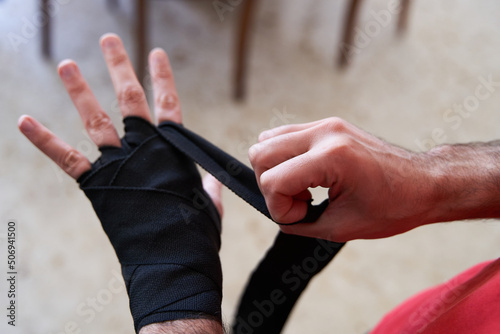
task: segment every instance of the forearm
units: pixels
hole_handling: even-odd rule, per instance
[[[436,204],[432,211],[431,222],[486,218],[500,218],[500,140],[495,142],[449,145],[445,145],[437,147],[428,152],[423,154],[429,166],[430,175],[433,181],[429,184],[433,187],[434,200]]]
[[[206,319],[182,319],[184,320],[169,321],[160,323],[156,323],[145,326],[140,330],[139,334],[221,334],[224,332],[222,326],[220,322],[216,320]]]

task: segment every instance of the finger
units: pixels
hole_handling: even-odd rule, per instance
[[[336,233],[335,225],[336,221],[335,222],[330,214],[333,204],[331,202],[318,220],[312,223],[305,223],[289,225],[280,225],[280,229],[285,233],[299,235],[314,238],[321,238],[319,239],[334,241]]]
[[[153,84],[154,100],[155,106],[154,108],[157,122],[160,123],[164,121],[172,121],[178,123],[182,123],[182,115],[178,96],[175,85],[173,74],[168,57],[164,50],[157,48],[149,54],[149,62]]]
[[[264,141],[271,138],[284,134],[289,133],[300,131],[313,127],[324,121],[321,120],[317,121],[308,123],[296,124],[285,125],[274,128],[264,131],[259,135],[258,140],[260,142]]]
[[[249,150],[249,159],[256,174],[259,175],[271,168],[285,161],[293,158],[306,152],[310,149],[315,132],[306,130],[301,131],[286,133],[273,137],[252,146]]]
[[[318,154],[314,151],[310,151],[306,153],[288,160],[266,171],[260,175],[260,188],[266,200],[266,203],[274,220],[280,223],[292,223],[300,220],[304,218],[307,212],[308,202],[312,196],[308,190],[317,186],[330,187],[336,182],[332,171],[328,171],[328,163],[321,156],[315,157]]]
[[[42,125],[31,117],[24,115],[19,119],[18,124],[20,130],[34,145],[50,158],[69,175],[75,179],[82,175],[86,171],[90,169],[91,165],[88,159],[79,152],[63,141]]]
[[[100,43],[108,68],[118,100],[119,107],[122,113],[123,117],[132,116],[138,116],[150,121],[151,119],[145,93],[136,76],[132,65],[121,40],[116,34],[106,34],[101,39]]]
[[[379,145],[380,141],[379,139],[371,135],[340,118],[335,117],[328,118],[309,123],[285,125],[262,132],[259,136],[258,141],[262,142],[281,135],[313,129],[319,133],[347,133],[356,138],[364,140],[367,143],[374,145]]]
[[[210,197],[217,209],[221,218],[222,218],[223,214],[222,197],[222,184],[214,177],[210,174],[207,174],[203,179],[203,187],[204,189]]]
[[[64,85],[81,117],[85,127],[92,141],[98,146],[121,146],[119,137],[109,117],[102,109],[87,83],[81,74],[76,63],[70,60],[67,60],[60,63],[58,67],[58,71]]]

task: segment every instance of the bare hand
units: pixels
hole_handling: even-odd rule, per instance
[[[386,237],[407,231],[426,222],[426,215],[432,197],[427,174],[419,155],[389,144],[369,134],[338,118],[330,118],[311,123],[282,126],[262,133],[257,144],[250,148],[249,156],[256,173],[256,177],[271,214],[275,220],[281,223],[292,223],[305,217],[308,201],[312,198],[308,188],[324,187],[329,189],[329,205],[317,222],[310,224],[301,224],[281,227],[284,232],[340,242],[361,238],[365,239]]]

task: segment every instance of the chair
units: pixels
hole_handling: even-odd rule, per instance
[[[234,70],[233,97],[239,101],[244,100],[246,93],[246,85],[249,42],[251,30],[254,19],[257,4],[259,0],[244,0],[238,29],[236,31],[236,43],[234,63]],[[138,77],[141,82],[145,76],[148,45],[148,28],[147,24],[148,8],[148,0],[135,0],[136,11],[137,15],[135,23],[136,27],[135,31],[136,47],[136,72]],[[354,30],[357,20],[361,3],[361,0],[351,0],[347,10],[346,20],[343,33],[342,45],[352,45],[354,34]],[[51,25],[50,18],[48,15],[46,24],[42,27],[42,53],[46,58],[50,58],[51,54]],[[398,33],[402,33],[406,29],[408,18],[410,0],[401,0],[401,9],[398,24]],[[341,48],[338,58],[338,66],[342,68],[349,64],[349,59],[346,53]],[[106,0],[109,9],[117,8],[118,0]],[[44,12],[48,12],[49,0],[41,0],[41,7]]]
[[[234,95],[237,100],[243,99],[245,94],[246,70],[248,47],[248,38],[253,17],[255,4],[258,0],[245,0],[242,6],[243,10],[237,31],[236,40],[234,79]],[[135,0],[136,11],[135,27],[136,53],[136,61],[135,66],[137,75],[142,84],[146,72],[146,68],[148,45],[148,27],[147,23],[148,11],[148,0]],[[51,58],[51,25],[50,16],[47,16],[47,21],[42,30],[42,53],[45,58]],[[46,13],[49,11],[49,0],[41,0],[41,10]],[[115,9],[118,5],[118,0],[106,0],[108,8]]]
[[[352,45],[354,36],[354,30],[357,20],[360,8],[361,0],[351,0],[347,10],[346,21],[345,21],[342,44],[340,45]],[[397,30],[399,34],[403,33],[406,30],[409,12],[410,0],[401,0],[401,6],[400,13],[397,26]],[[349,58],[346,52],[344,52],[341,47],[338,59],[338,65],[341,69],[349,64]]]
[[[135,24],[136,24],[136,41],[137,45],[136,58],[136,72],[141,82],[145,74],[145,68],[147,41],[147,26],[146,22],[147,12],[147,0],[136,0],[136,8],[137,16]],[[51,26],[50,15],[47,15],[47,21],[42,30],[42,53],[44,57],[51,58]],[[41,10],[46,13],[48,12],[49,2],[51,0],[41,0]],[[118,5],[118,0],[106,0],[109,9],[115,9]]]

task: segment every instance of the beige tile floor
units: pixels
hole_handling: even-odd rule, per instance
[[[151,34],[153,45],[164,47],[171,56],[185,117],[185,124],[242,160],[247,161],[246,151],[262,129],[289,122],[305,122],[336,115],[384,139],[416,151],[443,142],[485,141],[498,138],[500,131],[500,93],[497,86],[466,118],[446,110],[470,101],[481,79],[491,76],[494,82],[500,82],[499,56],[500,52],[500,3],[494,0],[472,1],[414,1],[408,33],[402,39],[394,36],[394,15],[386,26],[376,30],[360,47],[349,69],[342,73],[333,68],[332,55],[336,52],[346,1],[269,0],[260,2],[251,56],[248,101],[242,105],[230,100],[230,75],[235,14],[227,12],[221,21],[210,1],[152,1]],[[6,272],[5,229],[9,218],[18,222],[18,327],[6,326],[5,316],[0,313],[0,333],[61,333],[74,322],[83,333],[133,333],[125,291],[108,292],[119,270],[118,262],[88,202],[72,180],[58,171],[51,162],[29,144],[16,130],[16,120],[22,114],[32,114],[70,143],[94,158],[98,154],[84,134],[78,116],[56,75],[55,68],[58,61],[68,57],[77,60],[103,106],[118,125],[120,120],[111,86],[97,43],[100,34],[113,30],[122,36],[129,50],[133,50],[130,0],[114,13],[107,12],[103,1],[55,0],[54,62],[42,61],[39,52],[40,29],[28,30],[22,26],[36,19],[37,1],[2,0],[0,4],[0,105],[1,112],[0,181],[0,277]],[[500,225],[495,221],[452,223],[423,227],[399,236],[383,240],[351,242],[336,259],[310,286],[294,311],[284,333],[362,333],[375,324],[380,317],[403,299],[424,288],[442,281],[480,261],[498,257],[500,253]],[[246,278],[274,237],[277,228],[227,191],[223,195],[226,210],[221,254],[224,270],[224,317],[230,321]],[[365,1],[359,27],[362,32],[376,22],[370,11],[385,10],[388,0]],[[7,303],[5,280],[0,278],[0,309]],[[16,49],[10,41],[14,33],[25,37]],[[97,296],[102,301],[93,312],[90,305]]]

